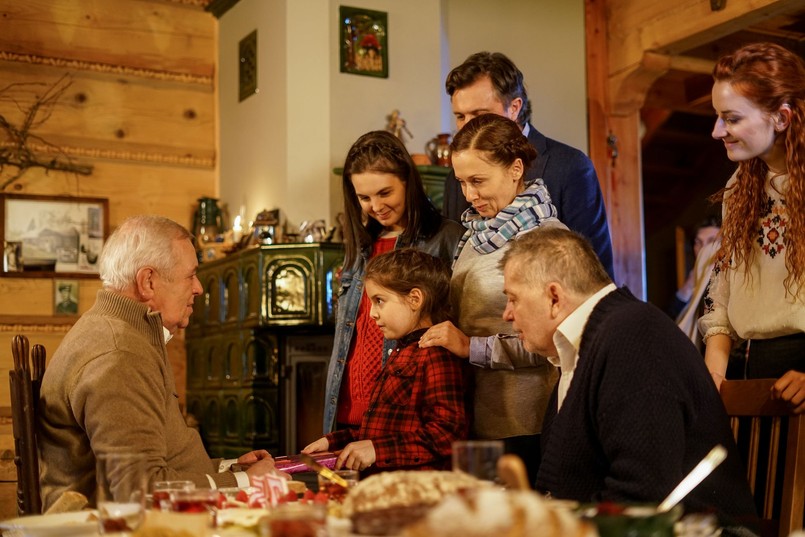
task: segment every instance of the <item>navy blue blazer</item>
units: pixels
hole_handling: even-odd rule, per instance
[[[603,197],[595,170],[591,161],[583,152],[566,144],[546,137],[530,125],[528,140],[537,150],[538,155],[526,174],[526,183],[532,182],[537,178],[542,178],[550,194],[553,203],[557,210],[559,220],[571,229],[584,235],[590,242],[608,274],[615,282],[612,247]],[[460,216],[469,206],[461,191],[460,185],[452,168],[445,180],[443,215],[460,223]]]

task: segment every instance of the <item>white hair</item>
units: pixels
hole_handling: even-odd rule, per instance
[[[142,268],[148,266],[167,276],[171,274],[175,264],[174,241],[186,239],[192,241],[193,237],[183,226],[165,217],[153,215],[138,215],[126,219],[107,239],[100,254],[99,271],[104,288],[121,291],[134,284],[137,272]]]

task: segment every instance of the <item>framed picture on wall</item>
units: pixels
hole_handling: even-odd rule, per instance
[[[79,280],[74,280],[54,279],[54,306],[53,310],[55,315],[77,315],[79,304]]]
[[[344,6],[339,6],[340,44],[340,71],[346,73],[369,76],[388,78],[388,32],[387,13],[359,8]]]
[[[72,277],[97,277],[99,256],[109,229],[108,202],[106,198],[39,196],[16,194],[0,194],[0,234],[3,238],[5,255],[2,276],[47,277],[61,276]]]

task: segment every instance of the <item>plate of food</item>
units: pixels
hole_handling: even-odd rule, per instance
[[[96,511],[92,510],[74,512],[26,516],[0,522],[0,528],[6,536],[35,537],[78,537],[98,535],[98,521]]]

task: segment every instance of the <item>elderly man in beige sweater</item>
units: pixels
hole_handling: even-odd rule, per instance
[[[249,467],[245,472],[229,472],[231,462],[208,457],[198,432],[186,425],[179,407],[174,377],[167,356],[166,343],[177,330],[187,326],[193,310],[193,300],[203,291],[196,274],[198,264],[191,236],[185,228],[166,218],[155,216],[138,216],[125,220],[107,240],[100,258],[100,275],[103,285],[92,308],[82,315],[55,352],[44,377],[41,390],[39,442],[43,504],[46,510],[67,490],[82,492],[94,503],[96,480],[96,453],[128,450],[145,454],[150,482],[161,480],[191,480],[200,488],[248,486],[251,479],[274,469],[274,461],[266,450],[256,450],[241,456],[236,462]]]

